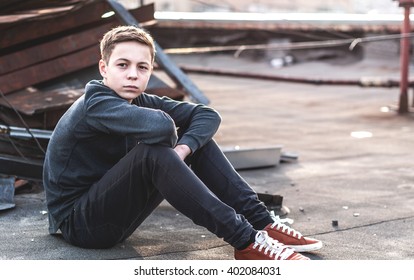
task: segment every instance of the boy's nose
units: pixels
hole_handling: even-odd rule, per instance
[[[126,76],[130,79],[137,79],[138,75],[137,70],[132,68],[131,68],[129,72],[128,70],[128,75]]]

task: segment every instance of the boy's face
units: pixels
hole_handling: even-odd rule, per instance
[[[121,97],[131,102],[135,98],[139,96],[146,88],[152,71],[152,63],[150,49],[148,46],[133,41],[117,43],[113,50],[108,63],[106,63],[102,60],[99,61],[99,69],[103,79],[104,84],[112,89]]]

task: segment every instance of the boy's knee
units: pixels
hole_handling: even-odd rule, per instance
[[[167,155],[170,154],[174,153],[173,149],[171,147],[155,144],[148,144],[140,143],[135,146],[133,150],[130,151],[135,154],[136,154],[136,156],[147,158],[156,158],[169,156]]]

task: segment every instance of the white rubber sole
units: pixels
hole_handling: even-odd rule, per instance
[[[297,252],[309,252],[318,250],[322,248],[323,246],[322,242],[319,241],[319,242],[312,244],[304,245],[300,245],[296,246],[288,245],[287,246],[291,248]]]

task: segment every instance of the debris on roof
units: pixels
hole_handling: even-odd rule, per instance
[[[110,0],[75,0],[53,1],[39,0],[32,1],[6,0],[0,3],[0,43],[1,47],[0,52],[0,126],[0,173],[20,176],[24,178],[41,178],[41,166],[48,139],[39,139],[30,132],[35,129],[51,131],[63,114],[75,100],[83,94],[85,84],[92,79],[101,79],[97,65],[100,58],[99,41],[105,32],[114,27],[124,24],[115,14]],[[182,89],[171,87],[153,74],[146,92],[183,100],[185,93]],[[144,28],[154,23],[154,4],[148,4],[127,12]],[[32,138],[17,137],[9,132],[11,126],[31,134]]]

